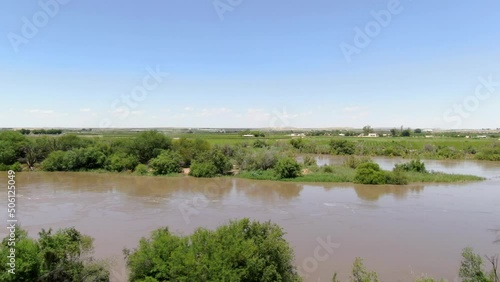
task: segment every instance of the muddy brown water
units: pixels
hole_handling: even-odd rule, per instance
[[[347,184],[301,184],[224,178],[210,179],[147,177],[111,174],[26,172],[17,174],[18,219],[33,237],[43,228],[73,227],[95,238],[95,256],[113,263],[113,281],[126,281],[126,274],[122,253],[123,247],[134,248],[141,237],[149,235],[152,230],[165,226],[180,234],[189,234],[198,227],[214,228],[231,220],[245,217],[262,221],[272,220],[287,231],[286,237],[295,250],[296,264],[305,281],[329,281],[336,270],[346,282],[354,257],[362,257],[367,267],[378,272],[382,281],[410,281],[423,274],[454,280],[457,276],[461,250],[467,246],[473,247],[478,253],[491,255],[500,252],[500,204],[500,163],[471,161],[426,161],[428,169],[453,173],[468,173],[486,177],[487,181],[461,184],[434,184],[399,186],[370,186]],[[383,168],[390,169],[400,159],[375,158]],[[342,158],[317,157],[321,164],[342,162]],[[0,183],[7,183],[7,175],[4,171],[0,175]],[[7,194],[0,198],[0,205],[6,207]],[[2,210],[5,224],[7,219],[6,208]],[[2,228],[0,234],[3,238],[7,232]]]

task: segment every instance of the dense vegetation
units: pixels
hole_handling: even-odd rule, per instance
[[[271,281],[301,281],[293,266],[293,251],[283,237],[285,233],[279,226],[269,223],[250,222],[247,218],[239,221],[234,221],[213,231],[202,229],[196,230],[192,235],[184,237],[174,235],[166,228],[154,231],[150,238],[141,240],[138,248],[133,251],[126,251],[128,265],[131,271],[130,281],[246,281],[250,282]]]
[[[222,226],[213,231],[201,228],[188,236],[179,236],[171,233],[167,227],[153,231],[150,237],[141,239],[137,248],[133,250],[124,249],[124,253],[130,271],[129,282],[183,281],[283,281],[303,281],[294,267],[294,253],[288,242],[284,238],[285,233],[281,227],[270,222],[263,223],[242,219]],[[78,282],[104,282],[110,279],[109,264],[92,258],[93,239],[72,227],[55,231],[42,229],[37,240],[28,237],[27,232],[22,229],[16,229],[15,246],[9,236],[5,237],[0,246],[0,281]],[[463,260],[460,264],[459,275],[462,281],[477,282],[500,282],[498,275],[498,256],[486,257],[492,267],[490,271],[485,270],[483,259],[470,248],[465,248],[462,253]],[[357,258],[354,262],[349,282],[372,282],[379,281],[377,273],[367,270],[361,259]],[[16,250],[16,270],[14,275],[8,272],[10,268],[8,254],[14,246]],[[415,282],[436,282],[445,280],[437,280],[427,277],[420,277]],[[337,274],[333,274],[332,282],[339,282]]]
[[[62,229],[56,232],[49,230],[42,230],[39,234],[39,240],[29,238],[26,231],[18,228],[15,233],[15,240],[13,241],[8,237],[4,238],[0,246],[0,280],[5,282],[14,281],[19,282],[24,281],[28,282],[37,281],[42,282],[77,281],[109,281],[109,272],[106,267],[102,262],[95,261],[91,256],[93,248],[93,238],[82,234],[74,228]],[[10,260],[8,257],[11,248],[15,248],[16,260],[15,275],[8,272]]]
[[[117,172],[133,172],[140,175],[169,175],[181,173],[184,168],[189,168],[189,175],[196,177],[213,177],[239,173],[240,177],[272,180],[316,182],[355,182],[363,184],[405,184],[411,182],[448,182],[477,180],[481,179],[468,176],[450,176],[426,171],[423,163],[417,160],[398,166],[391,172],[383,171],[375,164],[371,163],[369,156],[374,155],[416,157],[460,158],[472,155],[478,159],[500,160],[500,145],[495,142],[475,147],[468,146],[460,150],[443,142],[438,145],[426,144],[419,151],[412,145],[394,141],[386,138],[381,141],[370,141],[355,139],[330,137],[321,142],[316,141],[324,139],[292,138],[283,140],[273,139],[260,132],[245,132],[255,136],[251,142],[231,143],[230,138],[219,144],[211,144],[206,140],[183,137],[173,139],[162,133],[155,131],[147,131],[121,138],[91,138],[68,134],[55,137],[51,136],[28,137],[20,132],[10,131],[0,131],[0,170],[42,169],[48,171],[64,171],[101,170]],[[296,155],[306,153],[318,153],[350,156],[343,166],[332,166],[318,167],[313,158],[307,158],[301,163],[296,162]],[[373,131],[367,127],[366,132]]]

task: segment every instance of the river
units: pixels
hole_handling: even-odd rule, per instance
[[[500,187],[500,163],[473,161],[426,161],[427,169],[452,173],[472,174],[486,177],[487,181],[461,184],[434,184],[399,186],[372,186],[348,184],[301,184],[225,178],[210,179],[151,177],[117,174],[25,172],[17,173],[18,219],[33,237],[43,228],[73,227],[95,238],[95,256],[113,262],[113,281],[126,280],[122,251],[123,247],[134,248],[141,237],[148,236],[152,230],[165,226],[180,234],[188,234],[198,227],[214,228],[231,220],[246,217],[262,221],[272,220],[287,231],[286,237],[295,250],[296,264],[306,281],[331,281],[332,274],[337,270],[343,282],[347,280],[353,260],[362,256],[367,267],[378,272],[382,281],[410,281],[424,273],[452,281],[457,277],[461,250],[467,246],[473,247],[478,254],[489,255],[500,253]],[[392,158],[375,158],[382,168],[389,169],[402,160]],[[322,164],[343,162],[340,157],[318,157],[318,162]],[[7,173],[0,173],[0,183],[7,183]],[[4,207],[7,202],[6,192],[0,203]],[[2,228],[0,234],[3,238],[7,231]],[[7,216],[4,208],[4,218],[6,223]]]

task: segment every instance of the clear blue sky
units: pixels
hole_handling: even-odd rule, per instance
[[[400,0],[398,5],[395,1],[257,0],[230,1],[158,0],[132,1],[65,0],[37,1],[4,1],[0,14],[0,127],[98,127],[104,125],[120,127],[360,127],[367,125],[378,127],[414,127],[467,128],[500,127],[500,4],[499,0],[471,1]],[[368,45],[355,42],[356,28],[364,29],[373,27]],[[143,80],[147,81],[148,90],[125,103],[119,100],[144,86]],[[170,74],[156,81],[149,79],[148,68]],[[391,17],[389,21],[373,24],[379,11]],[[341,47],[348,45],[358,50],[347,59]],[[483,87],[478,77],[490,77],[490,87]]]

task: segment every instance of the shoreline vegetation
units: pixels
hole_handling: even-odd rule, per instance
[[[213,230],[199,228],[189,235],[179,235],[170,231],[168,227],[162,227],[152,232],[150,236],[141,238],[136,249],[124,249],[123,253],[129,273],[128,277],[120,277],[125,281],[142,281],[146,282],[171,281],[272,281],[295,282],[304,281],[303,269],[294,263],[295,255],[292,247],[285,237],[286,231],[276,223],[255,221],[245,218],[238,220],[234,220]],[[13,231],[14,241],[9,235],[2,240],[0,246],[0,281],[110,281],[112,264],[108,261],[95,259],[93,249],[94,239],[72,227],[55,231],[42,229],[38,239],[30,237],[24,229],[18,227]],[[485,260],[468,247],[463,249],[458,276],[464,281],[499,282],[498,268],[499,262],[499,255],[487,256]],[[366,268],[362,259],[358,257],[354,261],[349,281],[372,282],[380,281],[377,273]],[[14,243],[17,249],[16,275],[10,275],[8,271],[10,264],[8,255]],[[415,282],[444,282],[425,276],[415,277]],[[328,241],[322,245],[331,254],[330,249],[335,246]],[[340,282],[338,274],[332,270],[332,282]],[[485,261],[490,269],[485,269]]]
[[[402,164],[398,164],[390,171],[383,170],[370,159],[372,155],[360,154],[360,147],[365,148],[365,141],[353,141],[346,138],[329,138],[325,148],[316,144],[317,139],[298,138],[278,139],[266,138],[263,132],[253,133],[250,143],[234,143],[230,137],[225,140],[219,140],[217,145],[195,135],[191,138],[184,137],[172,138],[160,132],[151,130],[120,138],[89,138],[71,134],[56,136],[31,137],[15,131],[0,131],[0,170],[29,171],[92,171],[127,172],[139,175],[174,176],[188,172],[190,176],[204,178],[227,176],[258,180],[309,182],[353,183],[379,185],[404,185],[412,183],[445,183],[479,181],[485,178],[469,175],[447,174],[439,172],[428,171],[420,158],[428,156],[426,153],[405,155],[409,161]],[[343,164],[318,166],[315,159],[308,155],[304,156],[302,161],[297,161],[298,157],[312,152],[318,154],[317,148],[322,148],[321,152],[345,157]],[[500,154],[500,143],[494,142],[467,148],[470,152],[474,151],[478,155],[487,154],[493,159]],[[383,147],[379,149],[385,152],[401,145],[392,141],[377,141]],[[423,150],[438,149],[441,145],[425,144]],[[452,154],[445,159],[454,159]]]

